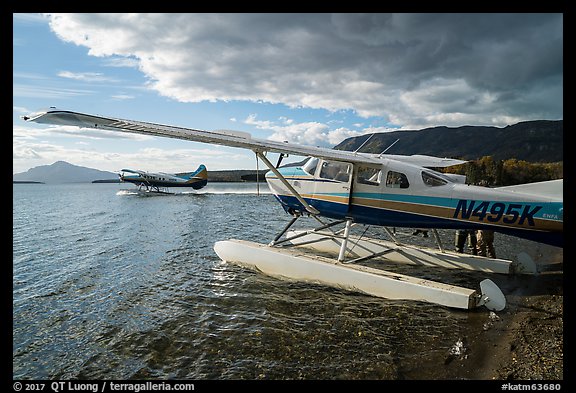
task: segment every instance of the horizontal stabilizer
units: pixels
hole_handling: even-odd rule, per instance
[[[554,180],[510,186],[498,187],[498,189],[503,190],[525,194],[551,198],[552,201],[563,201],[563,179]]]

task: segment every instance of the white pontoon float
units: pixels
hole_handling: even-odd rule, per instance
[[[499,311],[505,308],[506,300],[503,294],[496,284],[487,278],[481,282],[479,291],[401,274],[358,264],[363,261],[373,258],[378,258],[386,261],[418,265],[481,271],[486,272],[508,274],[533,270],[534,266],[523,266],[511,261],[454,253],[443,250],[440,243],[440,250],[402,244],[394,237],[395,242],[372,239],[364,239],[350,235],[350,223],[346,222],[344,234],[322,231],[327,228],[344,222],[344,220],[321,226],[322,230],[298,231],[288,231],[288,226],[274,241],[267,245],[249,241],[232,239],[216,242],[213,249],[222,260],[253,269],[270,276],[326,285],[388,299],[424,301],[455,308],[470,309],[484,305],[490,310]],[[338,259],[310,253],[310,249],[324,253],[338,255]],[[439,243],[439,236],[434,229],[434,235]],[[279,240],[284,233],[288,234],[285,239]]]

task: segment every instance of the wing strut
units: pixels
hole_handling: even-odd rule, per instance
[[[316,215],[320,213],[318,210],[308,204],[304,199],[292,186],[284,177],[273,165],[261,152],[255,151],[256,154],[266,165],[290,191],[305,208],[310,214]]]
[[[257,196],[260,196],[260,190],[259,173],[258,156],[256,152],[256,173],[257,191]]]
[[[399,141],[399,139],[398,139],[395,141],[383,151],[380,153],[379,158],[381,158],[386,151],[387,151]]]

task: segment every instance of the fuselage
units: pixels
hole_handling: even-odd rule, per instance
[[[119,176],[122,182],[129,182],[137,185],[141,185],[153,187],[190,187],[195,189],[199,189],[203,187],[207,184],[207,171],[204,165],[202,165],[194,172],[172,174],[144,172],[140,171],[122,170],[129,173],[128,174],[122,173]]]
[[[428,228],[467,229],[489,229],[558,246],[563,246],[563,201],[559,199],[495,188],[490,188],[465,184],[456,176],[443,174],[426,168],[384,158],[381,165],[365,166],[311,158],[303,166],[279,168],[280,173],[308,203],[319,211],[321,215],[337,219],[351,218],[354,222],[371,225]],[[273,172],[269,172],[266,177],[270,189],[287,211],[305,211],[302,205]]]

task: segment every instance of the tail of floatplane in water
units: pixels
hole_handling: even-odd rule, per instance
[[[192,188],[197,189],[203,188],[207,184],[208,180],[208,173],[205,165],[201,164],[196,171],[192,172],[176,173],[175,176],[187,179],[185,183],[187,186],[191,186]]]

